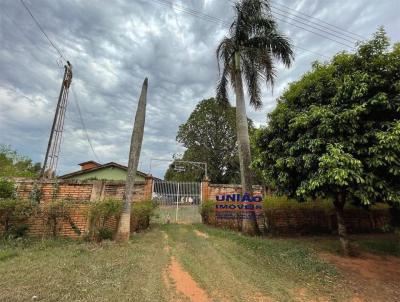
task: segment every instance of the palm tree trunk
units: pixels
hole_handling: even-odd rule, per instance
[[[248,122],[244,97],[243,85],[240,64],[240,54],[237,50],[235,53],[235,73],[234,83],[236,99],[236,123],[239,155],[241,179],[242,193],[243,194],[247,193],[251,195],[252,193],[252,177],[250,167],[251,159],[250,145],[248,127]],[[243,212],[243,215],[250,216],[242,220],[242,232],[247,234],[254,235],[258,233],[258,227],[255,212]]]
[[[338,192],[335,198],[334,204],[336,212],[338,229],[338,233],[344,255],[348,256],[352,253],[351,252],[350,246],[347,234],[347,229],[346,224],[344,218],[344,214],[345,194],[342,192]]]
[[[122,242],[129,240],[130,230],[131,204],[133,200],[134,190],[134,184],[139,160],[143,137],[145,120],[146,104],[147,94],[148,80],[147,77],[144,81],[137,109],[131,141],[128,166],[125,190],[124,207],[119,222],[116,237],[116,241]]]

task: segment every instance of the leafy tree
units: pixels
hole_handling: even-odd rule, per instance
[[[40,163],[33,163],[32,160],[24,156],[19,155],[15,150],[11,149],[11,147],[7,145],[0,145],[0,177],[38,177],[40,170]]]
[[[275,60],[282,62],[285,66],[289,67],[293,59],[293,52],[290,42],[278,30],[276,22],[273,20],[268,0],[240,0],[235,5],[235,19],[230,28],[229,36],[222,40],[217,49],[217,56],[220,69],[220,78],[217,88],[217,99],[224,103],[228,103],[228,83],[230,82],[234,89],[236,97],[236,121],[242,188],[243,192],[252,192],[252,183],[250,167],[251,159],[250,146],[242,77],[244,77],[250,99],[250,104],[256,109],[262,106],[260,84],[263,79],[267,85],[273,85],[276,74]],[[257,232],[257,225],[255,220],[245,219],[242,225],[242,231],[251,234]]]
[[[202,101],[198,104],[186,122],[180,126],[177,136],[177,141],[185,146],[187,149],[181,158],[174,158],[178,160],[205,162],[208,164],[208,175],[212,183],[239,183],[240,179],[239,171],[239,161],[237,149],[237,142],[235,120],[235,108],[230,106],[223,106],[217,102],[213,97]],[[204,175],[204,170],[198,166],[182,163],[178,163],[174,161],[167,171],[165,177],[166,180],[186,181],[201,181]],[[173,169],[177,166],[181,166],[185,167],[185,172],[177,172]],[[253,128],[251,120],[248,119],[248,124],[251,129]]]
[[[314,63],[312,70],[290,86],[279,100],[277,107],[269,116],[268,126],[257,133],[258,156],[254,161],[254,165],[262,169],[266,178],[270,181],[274,181],[279,191],[300,200],[316,196],[332,198],[336,211],[338,223],[338,231],[344,252],[348,254],[350,250],[343,214],[343,208],[346,202],[367,206],[375,202],[400,203],[400,197],[400,44],[395,45],[391,51],[389,41],[383,29],[380,29],[371,40],[359,45],[356,54],[342,53],[336,55],[328,64]]]

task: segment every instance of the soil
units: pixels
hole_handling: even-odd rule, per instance
[[[211,300],[203,289],[201,289],[193,279],[187,272],[183,270],[181,266],[174,257],[171,257],[171,261],[170,265],[168,269],[168,273],[174,282],[176,290],[194,302],[207,302],[211,301]]]
[[[207,238],[209,237],[208,234],[205,233],[198,230],[194,230],[195,234],[200,237]]]
[[[328,253],[321,253],[320,256],[325,260],[334,264],[342,273],[344,277],[344,286],[353,291],[353,298],[350,300],[354,302],[371,301],[400,301],[400,259],[392,256],[380,256],[368,253],[363,253],[356,258],[346,257]]]

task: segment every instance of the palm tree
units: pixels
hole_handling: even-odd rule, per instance
[[[130,230],[131,204],[133,200],[134,190],[134,185],[141,149],[144,131],[147,95],[148,81],[147,77],[144,81],[136,112],[130,147],[128,167],[125,188],[124,204],[122,213],[119,222],[116,237],[116,241],[123,242],[129,240]]]
[[[276,74],[275,61],[279,61],[289,68],[294,58],[292,46],[288,39],[279,32],[271,14],[269,2],[261,0],[240,0],[234,5],[235,11],[235,19],[230,28],[229,35],[222,40],[216,51],[220,73],[220,77],[217,87],[217,99],[223,103],[228,104],[228,82],[233,86],[236,97],[236,120],[242,187],[243,192],[252,193],[252,184],[250,167],[251,159],[249,137],[242,77],[244,77],[250,99],[250,103],[256,110],[262,106],[261,93],[261,80],[272,88]],[[242,219],[242,232],[252,234],[258,232],[257,223],[255,219]]]

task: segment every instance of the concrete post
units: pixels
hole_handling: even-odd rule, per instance
[[[202,181],[201,190],[202,190],[201,194],[202,202],[207,201],[209,198],[209,181],[208,177],[205,177]]]

